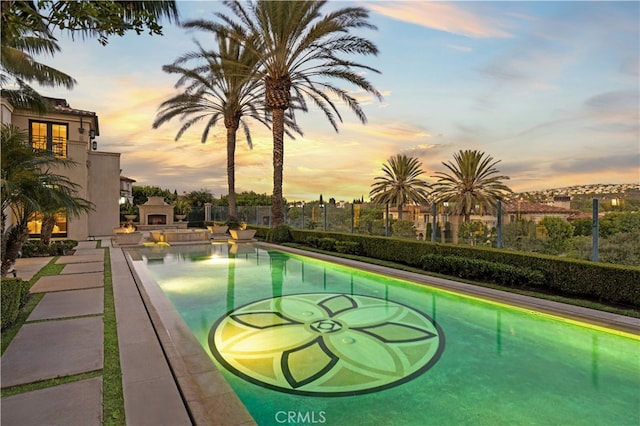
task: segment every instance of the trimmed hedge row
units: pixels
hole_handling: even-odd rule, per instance
[[[529,268],[516,266],[484,260],[455,256],[444,256],[437,254],[427,254],[422,257],[422,268],[425,270],[458,277],[462,278],[494,283],[511,287],[543,287],[545,280],[545,276],[543,272]]]
[[[30,297],[30,282],[17,278],[2,278],[0,285],[1,300],[0,307],[0,329],[4,329],[14,324],[20,310],[28,301]]]
[[[23,258],[29,257],[52,256],[59,256],[67,254],[71,250],[79,243],[74,240],[63,240],[53,241],[48,245],[43,244],[40,240],[28,240],[23,246],[21,250]]]
[[[423,256],[428,255],[451,256],[467,259],[473,259],[496,263],[539,272],[545,275],[541,284],[532,284],[543,290],[570,296],[578,296],[598,301],[628,305],[640,309],[640,268],[636,267],[601,263],[540,254],[490,248],[407,240],[376,236],[295,229],[289,229],[292,241],[301,244],[309,244],[310,240],[334,239],[334,247],[328,250],[337,251],[336,244],[339,240],[341,245],[348,242],[353,247],[357,247],[357,254],[367,257],[404,264],[423,269]],[[257,227],[257,238],[265,238],[268,231],[266,227]]]

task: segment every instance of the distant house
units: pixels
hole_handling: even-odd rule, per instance
[[[537,224],[541,220],[545,217],[558,217],[564,220],[569,220],[581,212],[567,208],[551,205],[518,200],[514,200],[509,202],[503,203],[503,224],[513,223],[519,220],[531,221]]]
[[[132,188],[133,184],[136,180],[124,176],[120,176],[120,195],[119,204],[123,204],[127,201],[133,205],[133,193]]]
[[[29,110],[15,108],[6,98],[2,98],[0,106],[0,119],[3,124],[10,124],[28,131],[29,144],[49,151],[58,156],[70,159],[77,163],[75,167],[55,170],[58,174],[65,176],[78,185],[78,196],[92,202],[95,206],[95,210],[78,218],[67,217],[64,213],[58,215],[53,236],[77,240],[85,240],[90,236],[110,235],[114,227],[119,226],[120,164],[120,154],[98,151],[95,137],[100,135],[98,117],[95,112],[71,108],[65,99],[55,98],[47,98],[52,106],[52,111],[44,115],[39,115]],[[39,236],[42,216],[36,215],[28,225],[31,237]],[[12,220],[9,213],[8,220]]]

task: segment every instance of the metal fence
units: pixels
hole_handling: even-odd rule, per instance
[[[328,203],[323,205],[317,204],[311,204],[284,207],[285,224],[295,229],[311,229],[327,231],[386,236],[393,236],[425,240],[432,240],[432,233],[433,217],[424,213],[410,215],[402,220],[413,223],[413,229],[409,228],[399,229],[395,227],[396,221],[385,206],[377,206],[366,204],[338,204]],[[238,220],[248,225],[271,226],[272,221],[271,206],[237,206]],[[188,222],[215,222],[223,223],[228,221],[228,206],[208,206],[200,208],[194,208],[189,215]],[[435,222],[437,241],[451,241],[450,224],[439,216]]]

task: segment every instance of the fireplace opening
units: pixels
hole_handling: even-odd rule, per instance
[[[167,223],[167,215],[161,214],[149,214],[147,217],[147,224],[152,225],[166,225]]]

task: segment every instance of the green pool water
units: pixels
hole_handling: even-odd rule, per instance
[[[313,259],[249,245],[213,244],[208,246],[150,247],[139,250],[143,263],[184,319],[190,329],[259,424],[394,425],[516,425],[520,424],[557,425],[640,425],[640,337],[570,321]]]

